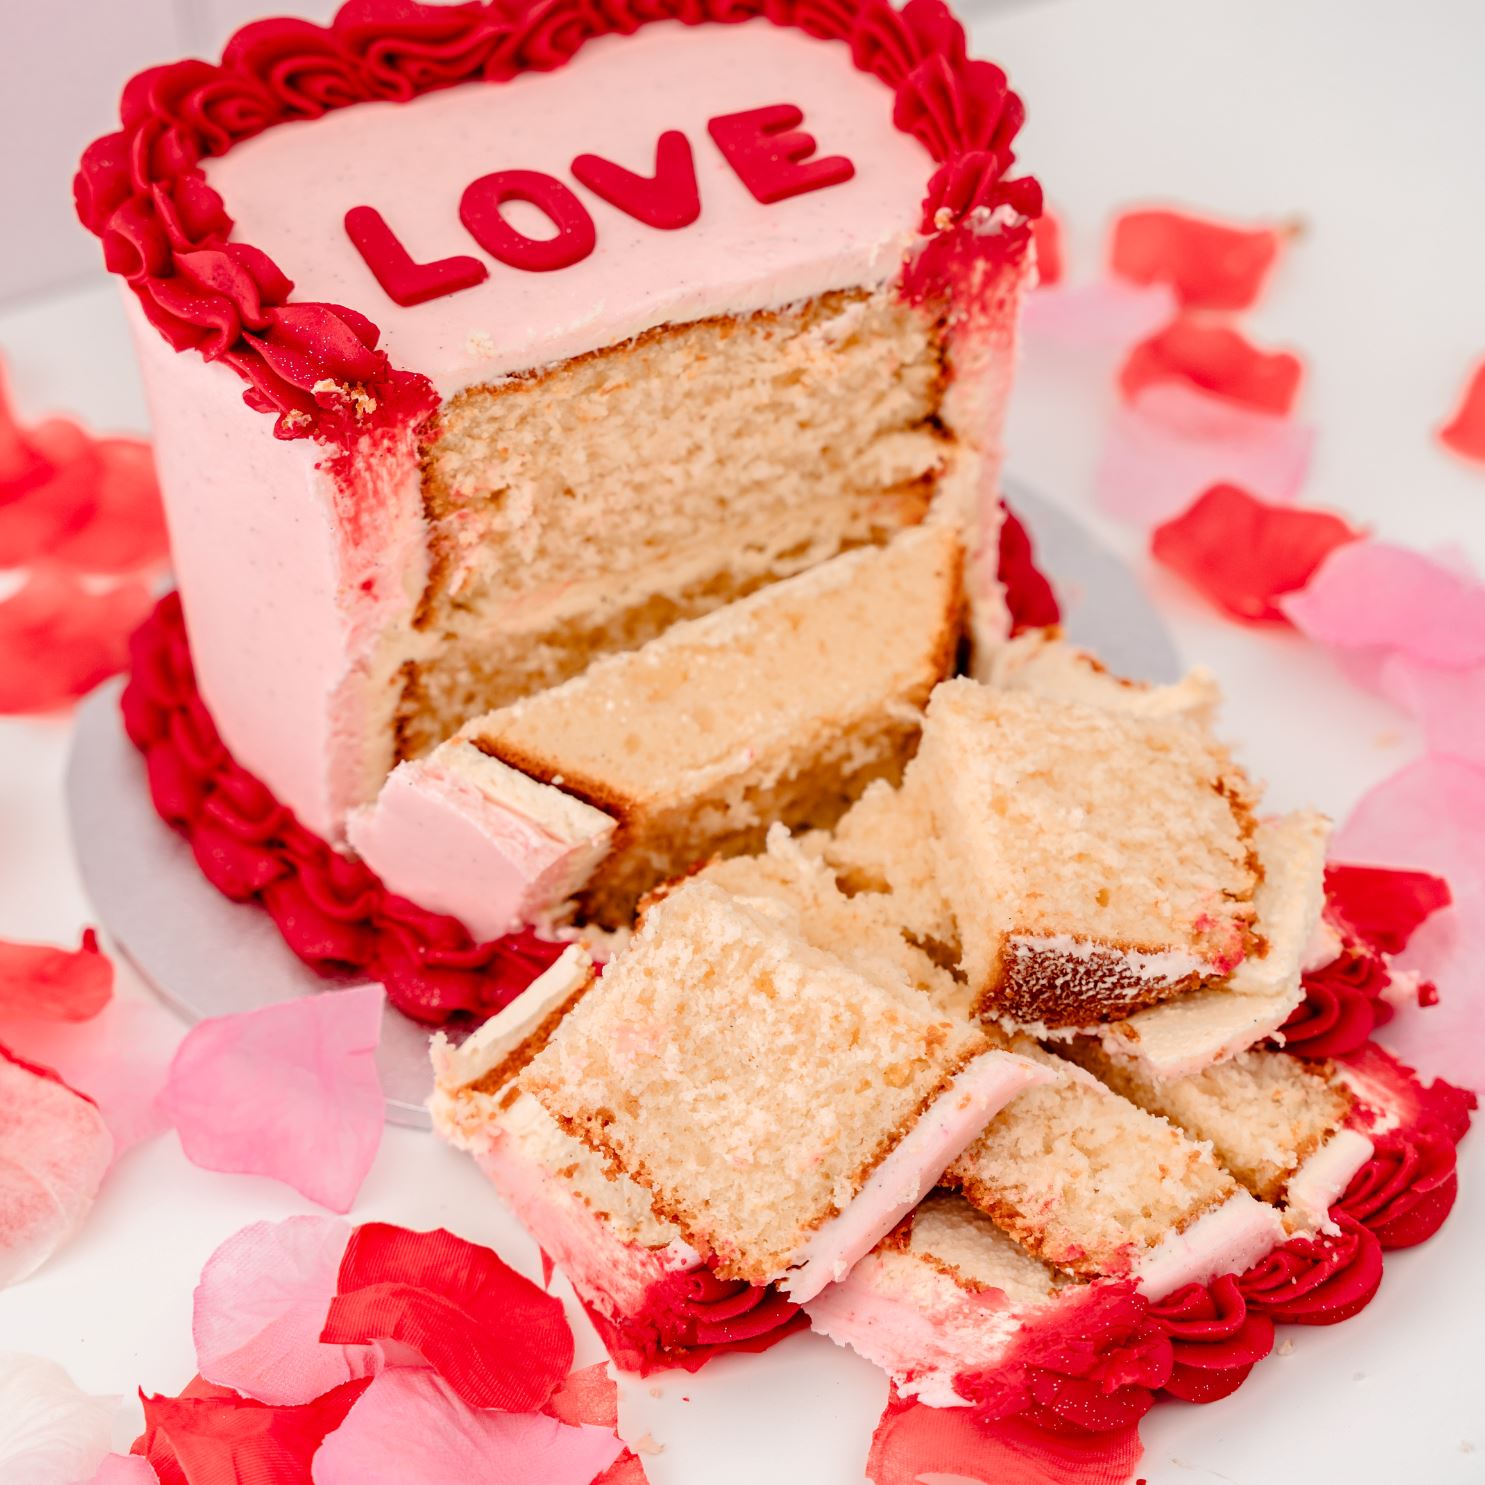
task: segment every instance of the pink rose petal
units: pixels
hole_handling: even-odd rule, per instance
[[[266,1403],[283,1406],[307,1403],[335,1386],[370,1373],[375,1347],[321,1344],[319,1337],[335,1291],[340,1264],[352,1229],[337,1218],[297,1215],[279,1222],[259,1222],[244,1228],[220,1245],[205,1265],[194,1296],[193,1331],[199,1373],[208,1380]]]
[[[108,1449],[119,1398],[92,1396],[80,1390],[61,1366],[46,1358],[14,1352],[0,1354],[0,1480],[7,1485],[64,1485],[88,1475]]]
[[[588,1485],[618,1457],[622,1445],[611,1429],[596,1425],[569,1426],[545,1415],[478,1411],[467,1406],[438,1375],[430,1371],[393,1369],[380,1374],[317,1451],[311,1468],[314,1485],[529,1485]]]
[[[1417,931],[1398,962],[1437,984],[1441,998],[1438,1005],[1397,1015],[1381,1033],[1381,1041],[1405,1061],[1474,1089],[1485,1087],[1485,995],[1480,994],[1480,967],[1485,961],[1485,770],[1461,761],[1427,757],[1401,770],[1367,793],[1338,832],[1333,847],[1334,858],[1353,863],[1423,869],[1445,878],[1454,896],[1453,906],[1431,916]]]
[[[172,1063],[161,1103],[178,1130],[188,1160],[208,1170],[272,1176],[333,1211],[348,1211],[377,1152],[383,1129],[383,1101],[375,1060],[384,1003],[382,987],[371,985],[343,990],[330,990],[250,1012],[203,1021],[188,1032]]]
[[[1145,528],[1159,524],[1184,511],[1203,491],[1218,483],[1236,484],[1258,498],[1285,505],[1294,499],[1307,473],[1314,440],[1314,428],[1294,420],[1243,407],[1180,383],[1166,382],[1146,386],[1131,403],[1120,402],[1112,416],[1095,478],[1095,495],[1101,509]]]
[[[141,1456],[110,1453],[103,1459],[94,1475],[81,1485],[160,1485],[159,1478],[150,1462]]]
[[[1388,698],[1418,719],[1423,731],[1425,750],[1431,753],[1463,760],[1485,768],[1485,665],[1465,670],[1452,670],[1421,664],[1399,654],[1388,654],[1377,671],[1377,688]]]
[[[3,1037],[20,1056],[51,1068],[97,1104],[114,1139],[115,1158],[140,1141],[156,1136],[170,1123],[159,1102],[170,1061],[183,1036],[182,1024],[159,1003],[141,996],[114,997],[98,1016],[84,1023],[29,1019],[4,1022]]]
[[[1137,286],[1107,278],[1090,284],[1046,286],[1029,297],[1023,306],[1021,328],[1026,337],[1082,347],[1123,348],[1150,335],[1171,319],[1177,308],[1175,296],[1167,285]]]
[[[79,1225],[92,1204],[113,1156],[113,1142],[97,1107],[48,1070],[21,1060],[0,1046],[0,1288],[23,1279],[40,1267]]]
[[[1425,665],[1461,669],[1485,665],[1485,585],[1472,575],[1420,552],[1382,542],[1369,540],[1344,545],[1329,555],[1302,591],[1282,599],[1281,606],[1295,626],[1312,639],[1344,649],[1393,649]]]

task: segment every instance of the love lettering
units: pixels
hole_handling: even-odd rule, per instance
[[[544,272],[567,268],[589,257],[597,243],[597,231],[591,215],[574,189],[554,176],[536,171],[509,168],[483,176],[464,188],[459,207],[459,219],[479,247],[494,260],[523,271]],[[816,139],[801,130],[803,112],[793,104],[779,104],[711,118],[707,133],[742,183],[764,205],[851,180],[855,166],[842,155],[815,157]],[[595,196],[646,225],[665,231],[683,228],[698,220],[701,204],[692,146],[684,133],[672,129],[659,136],[653,175],[641,175],[594,154],[579,154],[570,165],[573,178]],[[488,265],[475,256],[457,255],[426,262],[416,262],[377,209],[362,204],[348,211],[343,222],[348,236],[387,295],[400,306],[412,306],[476,286],[488,277]],[[534,239],[512,226],[501,210],[510,201],[523,201],[539,209],[552,224],[554,235]]]

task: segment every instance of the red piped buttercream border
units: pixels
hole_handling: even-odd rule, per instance
[[[727,24],[758,17],[849,46],[853,64],[893,90],[893,124],[922,143],[939,167],[926,185],[923,231],[977,237],[969,214],[1005,206],[1023,220],[1041,213],[1041,190],[1033,178],[1006,179],[1025,109],[998,66],[967,57],[964,30],[941,0],[910,0],[900,11],[884,0],[532,0],[442,6],[406,0],[350,0],[326,27],[295,19],[263,20],[236,32],[218,64],[189,59],[141,72],[123,90],[119,129],[86,149],[74,185],[78,216],[102,242],[106,266],[128,282],[150,321],[173,348],[227,364],[245,381],[248,406],[274,416],[279,437],[313,436],[344,449],[363,428],[421,421],[438,406],[431,383],[419,371],[392,367],[374,323],[346,305],[295,301],[287,274],[260,249],[231,239],[233,223],[201,163],[274,126],[375,100],[400,100],[463,82],[500,83],[525,72],[559,68],[596,36],[632,33],[653,20]],[[1030,233],[1024,221],[998,236],[1003,253],[1021,252]]]

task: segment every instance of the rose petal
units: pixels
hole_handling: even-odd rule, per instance
[[[1340,546],[1322,563],[1304,590],[1283,600],[1281,607],[1296,627],[1312,639],[1348,650],[1371,649],[1394,650],[1421,664],[1462,669],[1485,665],[1485,583],[1427,555],[1374,539]]]
[[[1425,748],[1428,752],[1455,757],[1485,768],[1485,664],[1469,669],[1449,669],[1422,664],[1400,654],[1388,654],[1374,673],[1378,690],[1418,720],[1422,728]]]
[[[1218,483],[1234,484],[1266,500],[1286,504],[1294,500],[1307,472],[1315,434],[1310,426],[1226,402],[1181,383],[1162,383],[1146,387],[1132,404],[1120,403],[1112,416],[1095,478],[1095,499],[1109,513],[1143,526],[1154,526],[1187,508],[1199,493]]]
[[[309,1480],[311,1462],[327,1435],[340,1426],[349,1410],[369,1385],[365,1380],[346,1383],[304,1406],[275,1408],[196,1381],[177,1398],[141,1395],[147,1431],[133,1447],[149,1459],[164,1485],[277,1485]]]
[[[86,1478],[109,1450],[114,1420],[119,1410],[119,1398],[91,1396],[78,1389],[64,1369],[51,1360],[21,1353],[0,1353],[0,1478],[8,1485],[59,1485]]]
[[[1014,1419],[991,1422],[979,1421],[968,1408],[937,1409],[891,1396],[874,1434],[866,1472],[873,1485],[916,1485],[945,1478],[980,1482],[984,1485],[1127,1485],[1143,1453],[1137,1425],[1102,1434],[1049,1434]]]
[[[1485,462],[1485,360],[1476,368],[1450,421],[1439,430],[1438,436],[1441,442],[1455,453],[1473,460]]]
[[[1111,279],[1075,286],[1060,285],[1042,289],[1028,297],[1022,310],[1021,331],[1032,341],[1039,339],[1073,346],[1122,348],[1148,335],[1168,321],[1175,309],[1175,299],[1166,285],[1137,287]]]
[[[1050,582],[1037,565],[1033,544],[1025,528],[1015,513],[1003,505],[998,555],[997,575],[1005,591],[1005,602],[1011,618],[1013,632],[1058,624],[1060,617],[1060,606]]]
[[[523,1412],[540,1409],[570,1370],[574,1342],[561,1303],[506,1265],[494,1252],[442,1230],[418,1232],[374,1222],[357,1228],[346,1250],[321,1340],[335,1346],[394,1341],[418,1351],[471,1407]]]
[[[94,1475],[83,1485],[160,1485],[158,1474],[148,1460],[138,1455],[123,1455],[109,1452],[100,1463]]]
[[[113,1142],[96,1106],[49,1071],[19,1059],[0,1046],[0,1288],[23,1279],[40,1267],[77,1227],[90,1208],[113,1155]]]
[[[1327,554],[1340,545],[1360,537],[1342,518],[1325,512],[1269,504],[1230,484],[1210,487],[1185,513],[1157,527],[1150,538],[1154,558],[1180,575],[1226,612],[1244,622],[1288,622],[1275,601],[1279,595],[1301,589]]]
[[[1343,864],[1334,861],[1325,867],[1324,888],[1328,907],[1352,933],[1379,952],[1393,956],[1405,949],[1413,934],[1425,920],[1451,903],[1449,884],[1441,877],[1425,872]]]
[[[496,1485],[588,1485],[615,1460],[623,1447],[611,1429],[590,1425],[572,1427],[540,1413],[483,1412],[470,1408],[442,1378],[429,1371],[393,1369],[378,1376],[313,1458],[313,1485]]]
[[[130,438],[107,438],[94,441],[93,454],[97,464],[95,490],[96,504],[90,518],[67,533],[46,554],[53,560],[91,574],[125,574],[162,563],[168,556],[168,537],[152,451],[148,442]]]
[[[90,1019],[100,1013],[112,997],[113,964],[99,951],[95,932],[85,930],[80,948],[74,952],[49,946],[0,941],[0,1018],[19,1016],[76,1022]]]
[[[1338,832],[1333,845],[1334,855],[1355,862],[1422,869],[1445,879],[1453,896],[1453,907],[1433,914],[1417,931],[1397,964],[1420,973],[1439,987],[1440,1003],[1419,1012],[1400,1015],[1385,1029],[1386,1045],[1407,1061],[1469,1087],[1485,1087],[1485,997],[1479,994],[1479,965],[1485,961],[1485,771],[1457,760],[1426,757],[1401,770],[1367,793]]]
[[[1304,373],[1299,358],[1285,351],[1267,352],[1251,343],[1235,328],[1181,316],[1132,348],[1119,374],[1119,387],[1126,399],[1133,400],[1148,386],[1171,381],[1187,384],[1217,397],[1255,409],[1281,415],[1290,413]]]
[[[323,992],[254,1011],[202,1021],[188,1032],[172,1062],[161,1104],[178,1130],[187,1158],[205,1169],[270,1176],[333,1211],[349,1211],[380,1144],[385,1113],[375,1059],[385,997],[379,985]]]
[[[1041,215],[1032,221],[1031,226],[1038,273],[1038,288],[1048,288],[1060,282],[1064,275],[1064,244],[1061,220],[1045,207]]]
[[[1110,265],[1114,274],[1138,284],[1164,283],[1172,286],[1184,307],[1235,310],[1248,308],[1255,302],[1284,244],[1281,232],[1269,227],[1242,227],[1171,210],[1137,209],[1125,212],[1115,219],[1110,248]]]
[[[159,1003],[142,995],[113,998],[100,1014],[83,1023],[33,1019],[5,1021],[3,1037],[19,1055],[53,1069],[98,1106],[113,1137],[115,1159],[134,1144],[162,1132],[170,1123],[159,1102],[171,1058],[183,1037],[181,1023]]]
[[[128,636],[141,624],[153,605],[148,586],[138,579],[121,583],[100,592],[91,591],[75,574],[57,568],[33,569],[22,589],[0,603],[0,714],[42,713],[68,704],[126,666]]]
[[[335,1386],[369,1374],[374,1359],[371,1347],[325,1345],[319,1340],[352,1228],[336,1218],[297,1215],[279,1222],[258,1222],[242,1229],[218,1247],[204,1267],[194,1295],[193,1330],[198,1369],[203,1377],[266,1403],[285,1406],[308,1402]]]

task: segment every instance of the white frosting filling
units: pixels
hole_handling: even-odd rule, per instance
[[[1158,1300],[1189,1283],[1205,1283],[1224,1273],[1241,1273],[1284,1241],[1287,1235],[1281,1213],[1242,1190],[1180,1231],[1171,1229],[1136,1261],[1132,1272],[1141,1290],[1152,1300]]]
[[[840,1279],[927,1194],[947,1166],[962,1153],[995,1114],[1025,1087],[1052,1080],[1054,1073],[1041,1065],[1009,1053],[994,1051],[982,1054],[965,1067],[875,1169],[845,1208],[814,1231],[789,1270],[779,1281],[779,1288],[800,1303],[815,1298],[827,1285]]]
[[[1309,1155],[1289,1179],[1285,1194],[1285,1208],[1293,1226],[1296,1222],[1307,1230],[1331,1230],[1329,1211],[1334,1202],[1344,1193],[1352,1178],[1374,1154],[1373,1142],[1357,1130],[1342,1129]]]

